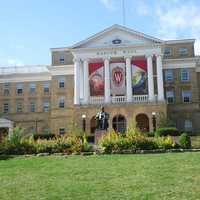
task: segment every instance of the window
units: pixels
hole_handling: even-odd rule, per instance
[[[168,82],[172,82],[173,80],[173,70],[171,69],[169,69],[165,71],[165,81]]]
[[[184,81],[189,81],[189,70],[187,69],[182,69],[181,72],[181,81],[186,82]]]
[[[65,103],[65,101],[64,97],[60,97],[59,102],[59,108],[64,108],[65,104],[64,106]]]
[[[22,95],[23,93],[23,83],[18,83],[17,86],[17,93],[18,95]]]
[[[10,84],[8,83],[4,83],[4,87],[3,88],[4,92],[4,96],[8,96],[10,93]]]
[[[21,113],[22,111],[22,103],[20,102],[18,102],[16,106],[16,111],[17,113]]]
[[[43,104],[43,108],[44,112],[49,112],[49,102],[48,101],[44,101]]]
[[[35,102],[31,102],[30,105],[30,112],[36,112],[36,103]]]
[[[65,55],[61,55],[59,59],[60,64],[64,64],[65,61],[64,56]]]
[[[46,134],[50,133],[50,129],[49,128],[45,128],[44,127],[43,132]]]
[[[189,81],[189,70],[187,69],[182,69],[181,72],[181,81],[185,82]]]
[[[191,102],[191,91],[182,91],[182,99],[184,103],[188,103]]]
[[[186,48],[179,48],[179,55],[185,56],[183,55],[188,55],[188,49]]]
[[[64,88],[65,86],[65,79],[63,78],[61,79],[59,79],[59,88]]]
[[[192,131],[193,127],[192,125],[192,121],[190,120],[185,120],[184,125],[184,127],[185,131],[189,131],[188,132]]]
[[[29,86],[29,90],[31,94],[35,93],[36,91],[36,84],[34,83],[30,83]]]
[[[65,128],[61,128],[60,127],[59,132],[60,135],[64,135],[65,133]]]
[[[167,91],[166,94],[167,102],[170,103],[174,103],[174,91]]]
[[[172,54],[172,48],[168,47],[167,46],[164,50],[164,56],[171,56]]]
[[[36,133],[36,128],[34,127],[30,127],[29,130],[30,133]]]
[[[8,103],[4,103],[3,107],[3,111],[4,113],[8,113],[9,111],[9,104]]]
[[[43,87],[44,91],[44,93],[49,93],[49,83],[44,83]]]
[[[124,116],[120,115],[116,115],[113,119],[112,124],[114,130],[119,133],[125,133],[126,129],[126,120]]]

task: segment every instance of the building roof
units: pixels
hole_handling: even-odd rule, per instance
[[[29,74],[36,73],[49,72],[48,67],[49,66],[43,65],[27,65],[23,66],[18,66],[4,67],[0,67],[0,75],[15,74]]]
[[[126,27],[121,25],[115,24],[87,38],[86,39],[79,42],[69,47],[65,47],[51,48],[51,52],[58,51],[70,51],[70,49],[78,48],[79,47],[84,44],[89,43],[87,42],[93,41],[98,38],[104,34],[113,30],[121,30],[127,32],[131,34],[136,35],[143,38],[151,41],[156,43],[167,44],[190,43],[194,43],[195,41],[195,39],[189,39],[171,40],[162,40],[158,38],[154,37],[151,36],[143,33]]]
[[[121,25],[115,24],[113,25],[112,26],[107,28],[102,31],[99,32],[88,38],[77,43],[70,47],[68,48],[75,48],[80,46],[88,42],[92,41],[109,32],[115,30],[119,30],[130,33],[130,34],[139,36],[146,39],[153,41],[151,42],[161,43],[164,41],[157,38],[150,36],[141,32],[137,31],[134,30]]]

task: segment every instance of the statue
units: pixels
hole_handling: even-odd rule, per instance
[[[108,120],[109,118],[109,114],[104,111],[104,107],[102,105],[101,110],[101,111],[97,113],[95,119],[97,123],[97,130],[107,130],[109,126]]]

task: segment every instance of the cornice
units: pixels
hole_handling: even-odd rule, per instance
[[[87,51],[90,52],[102,51],[111,50],[115,50],[130,49],[130,48],[133,49],[146,49],[161,48],[162,44],[142,44],[138,45],[131,45],[113,46],[102,47],[92,48],[81,48],[71,49],[72,54],[74,51],[74,53],[79,52],[83,52],[83,53]]]

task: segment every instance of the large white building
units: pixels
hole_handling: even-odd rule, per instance
[[[51,49],[52,57],[52,65],[39,72],[15,73],[1,73],[0,79],[1,87],[1,94],[0,99],[5,119],[6,118],[25,127],[27,130],[36,129],[41,132],[45,130],[49,130],[55,133],[61,133],[68,132],[72,123],[77,123],[77,126],[81,127],[82,119],[82,115],[86,115],[86,128],[88,133],[94,133],[95,127],[94,117],[101,104],[105,106],[106,111],[110,113],[110,129],[114,129],[123,132],[130,124],[132,120],[136,120],[138,125],[142,130],[147,131],[152,130],[152,113],[156,113],[157,121],[163,116],[171,119],[178,128],[182,130],[197,132],[200,130],[199,120],[200,114],[199,108],[200,84],[200,74],[199,57],[195,56],[194,51],[194,39],[164,41],[119,25],[114,25],[70,47]],[[18,113],[16,108],[18,101],[25,106]],[[21,83],[22,94],[15,93]],[[49,85],[48,93],[44,93],[45,84]],[[35,103],[35,108],[34,112],[29,112],[34,103]],[[6,86],[9,91],[9,95],[4,94]],[[35,93],[31,95],[31,87]],[[46,113],[44,104],[48,108]]]

